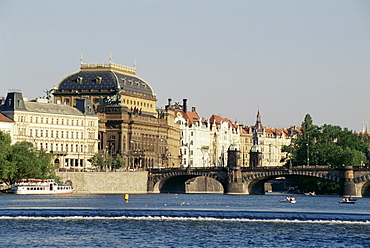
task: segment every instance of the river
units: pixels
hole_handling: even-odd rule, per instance
[[[316,196],[294,195],[298,201],[294,204],[280,202],[286,195],[234,195],[212,194],[154,194],[132,195],[126,203],[122,194],[81,194],[59,195],[22,195],[0,194],[0,222],[1,228],[0,241],[1,247],[370,247],[370,198],[358,198],[355,204],[338,204],[341,198],[337,196]]]

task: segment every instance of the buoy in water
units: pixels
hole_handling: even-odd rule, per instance
[[[124,194],[124,198],[125,202],[128,202],[129,198],[129,194]]]

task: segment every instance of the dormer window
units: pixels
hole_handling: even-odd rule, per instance
[[[97,84],[101,84],[102,80],[102,77],[98,76],[97,76],[95,80]]]
[[[81,84],[83,79],[82,77],[78,76],[76,80],[76,83]]]
[[[125,78],[121,78],[122,82],[126,85],[127,79]]]

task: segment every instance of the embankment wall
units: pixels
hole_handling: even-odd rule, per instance
[[[85,193],[108,194],[121,193],[142,194],[147,193],[147,185],[148,175],[146,171],[142,171],[138,172],[58,172],[57,174],[61,179],[62,182],[65,183],[71,180],[75,193]]]

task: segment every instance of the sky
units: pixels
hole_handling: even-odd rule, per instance
[[[214,113],[246,125],[255,125],[258,108],[260,111],[263,125],[278,128],[300,126],[306,114],[310,114],[315,125],[332,124],[360,132],[365,122],[370,122],[370,1],[274,0],[213,0],[161,1],[157,0],[115,1],[71,1],[42,1],[38,0],[28,1],[0,0],[0,96],[6,96],[7,92],[16,89],[21,90],[24,96],[32,99],[45,95],[44,90],[51,89],[67,75],[79,71],[81,55],[85,63],[109,63],[110,53],[115,63],[130,66],[136,61],[137,75],[151,85],[157,96],[157,107],[165,107],[168,98],[181,103],[183,98],[188,99],[189,110],[194,106],[201,117],[209,118]]]

